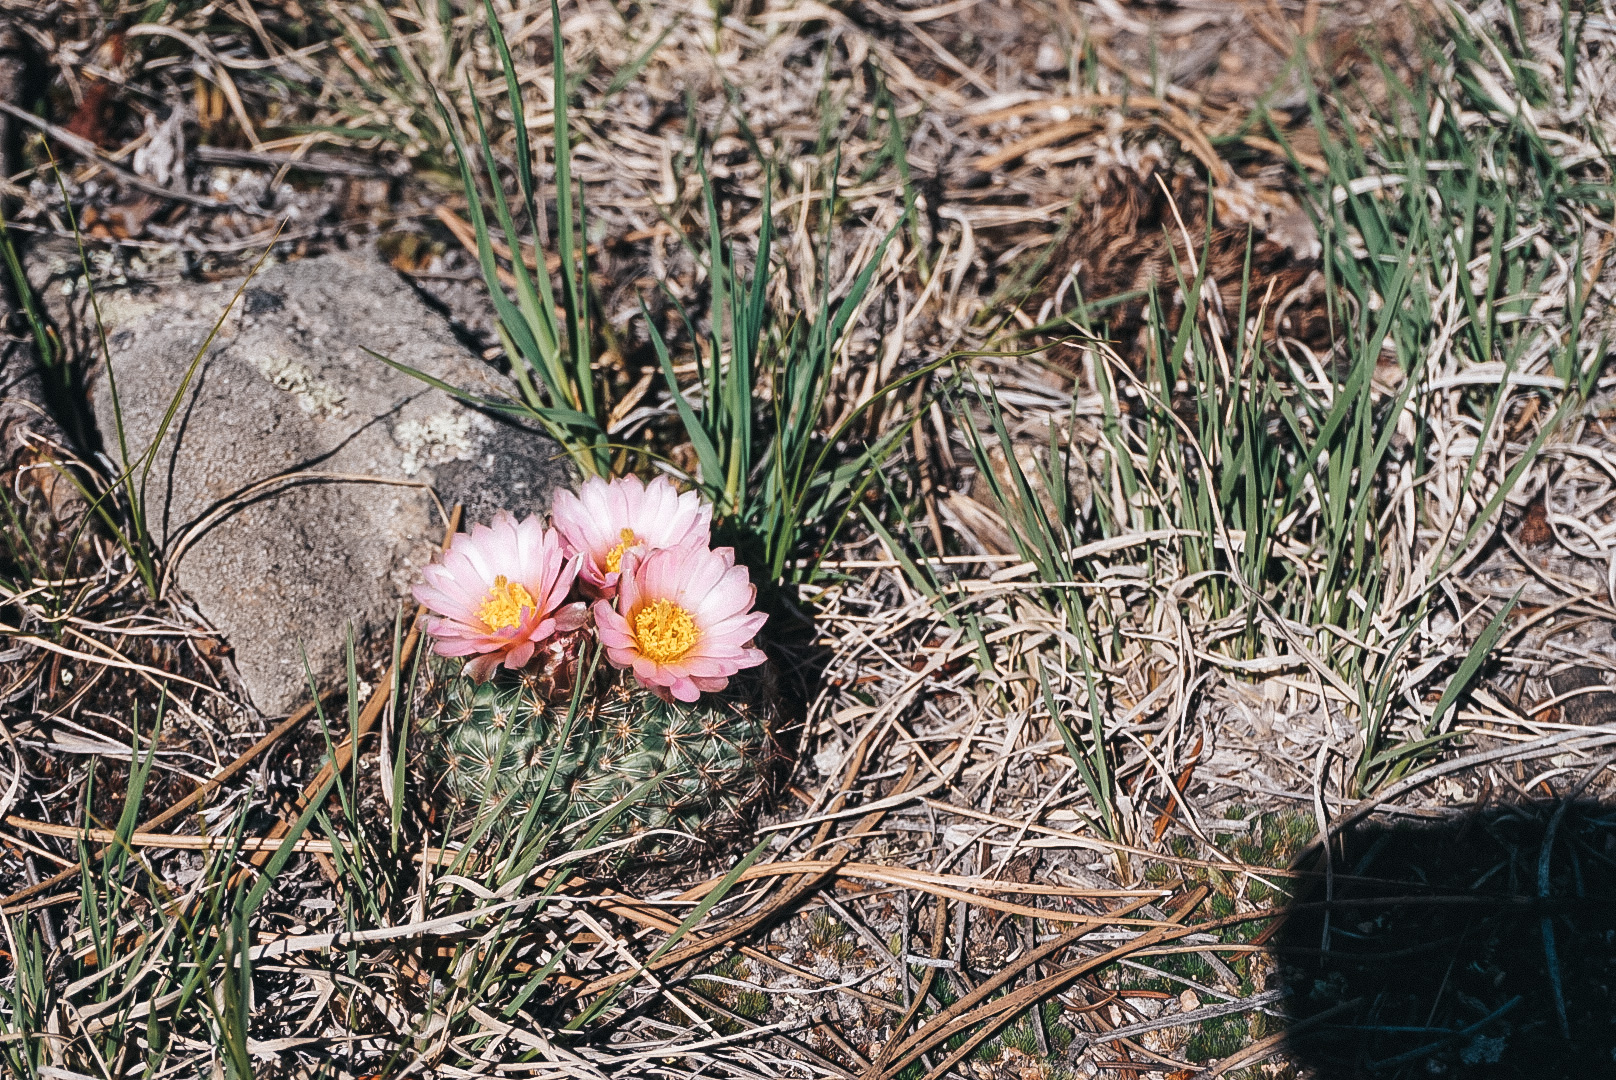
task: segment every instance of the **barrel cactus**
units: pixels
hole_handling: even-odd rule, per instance
[[[639,850],[664,854],[687,849],[673,834],[706,841],[736,825],[766,791],[776,718],[775,676],[753,640],[765,617],[752,609],[756,591],[729,549],[708,546],[709,506],[660,478],[648,485],[628,479],[589,482],[578,495],[558,492],[554,525],[504,514],[455,538],[447,554],[426,569],[415,596],[433,613],[424,626],[434,643],[417,710],[440,790],[464,812],[498,815],[485,823],[496,835],[527,819],[541,826],[570,826],[573,841],[604,820],[598,840],[658,832]]]
[[[499,676],[479,683],[436,661],[423,697],[430,757],[446,795],[463,810],[496,812],[492,832],[501,833],[524,819],[542,796],[534,822],[567,825],[601,816],[623,803],[605,835],[631,835],[653,830],[674,830],[704,841],[735,822],[763,795],[773,743],[773,695],[767,668],[691,705],[662,699],[619,672],[605,673],[582,699],[568,727],[570,695],[553,696],[542,679],[526,674]],[[682,847],[662,837],[654,846],[665,851]],[[574,835],[589,831],[586,823]]]

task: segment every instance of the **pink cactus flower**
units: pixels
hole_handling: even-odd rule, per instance
[[[654,552],[642,558],[630,555],[619,580],[615,606],[600,600],[593,605],[598,636],[613,666],[633,670],[639,684],[667,700],[695,702],[701,693],[722,691],[737,671],[764,663],[765,653],[752,646],[752,639],[767,619],[764,613],[752,611],[756,593],[745,568],[735,566],[732,548],[710,550],[700,542]]]
[[[586,592],[600,599],[611,599],[616,593],[625,555],[644,557],[657,550],[678,547],[688,543],[708,544],[712,508],[694,492],[679,493],[667,477],[657,477],[647,484],[632,476],[611,481],[595,478],[586,481],[577,495],[558,490],[553,502],[553,519],[570,553],[584,556],[579,578]]]
[[[577,629],[587,620],[583,603],[565,604],[582,560],[564,556],[560,536],[534,516],[518,522],[509,512],[496,513],[491,526],[476,524],[470,533],[455,535],[448,552],[423,569],[423,583],[414,587],[413,596],[435,615],[425,621],[425,631],[434,638],[434,651],[445,657],[471,656],[464,671],[478,681],[487,679],[500,664],[514,670],[524,667],[533,657],[536,647],[557,633]]]

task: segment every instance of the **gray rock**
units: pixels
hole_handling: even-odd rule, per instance
[[[485,520],[502,507],[524,514],[547,509],[551,490],[572,476],[557,444],[538,433],[471,409],[367,353],[367,349],[481,396],[505,397],[511,384],[458,344],[445,324],[392,270],[370,256],[339,253],[265,269],[247,285],[198,366],[156,455],[145,488],[148,527],[167,552],[172,580],[228,639],[244,686],[259,709],[284,713],[306,694],[302,650],[318,679],[339,674],[349,624],[360,639],[387,639],[421,567],[432,555],[445,527],[431,492],[446,506],[463,503],[467,521]],[[132,458],[150,445],[189,368],[240,284],[231,281],[101,295],[112,372],[99,364],[88,380],[94,411],[108,456],[117,458],[113,381]]]

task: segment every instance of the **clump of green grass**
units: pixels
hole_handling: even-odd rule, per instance
[[[731,1012],[748,1020],[756,1021],[766,1016],[770,1008],[770,996],[760,990],[743,988],[721,980],[732,980],[736,982],[751,982],[755,978],[746,957],[737,954],[723,960],[709,969],[709,974],[718,977],[712,980],[698,979],[695,984],[705,996]],[[718,1030],[725,1034],[734,1034],[746,1029],[739,1023],[711,1010],[702,1009]],[[664,1005],[663,1014],[671,1022],[678,1022],[681,1018],[671,1005]]]
[[[1367,793],[1450,747],[1461,702],[1492,665],[1512,608],[1506,603],[1467,604],[1450,594],[1451,581],[1496,537],[1506,500],[1589,400],[1608,357],[1587,277],[1600,244],[1593,227],[1616,202],[1600,137],[1554,84],[1525,75],[1542,59],[1521,35],[1465,18],[1426,40],[1427,63],[1406,83],[1388,66],[1384,102],[1345,87],[1308,98],[1327,173],[1295,173],[1323,245],[1321,268],[1335,340],[1329,352],[1313,356],[1268,332],[1274,298],[1253,291],[1250,255],[1227,311],[1210,286],[1210,235],[1173,235],[1174,274],[1148,292],[1143,350],[1125,356],[1099,332],[1102,297],[1069,312],[1070,341],[1088,356],[1100,446],[1088,461],[1071,444],[1077,418],[1051,415],[1040,467],[1022,464],[1029,433],[1012,433],[992,380],[957,371],[953,410],[993,511],[1029,569],[1013,590],[965,589],[919,555],[915,498],[896,507],[894,527],[879,534],[949,627],[977,643],[976,662],[1011,709],[1030,709],[1065,748],[1097,831],[1137,837],[1145,821],[1123,819],[1115,779],[1121,759],[1141,748],[1113,718],[1128,709],[1165,650],[1187,689],[1162,711],[1191,715],[1193,678],[1261,681],[1264,670],[1297,670],[1344,706],[1362,736],[1345,794]],[[1468,77],[1466,64],[1498,65],[1529,94],[1564,108],[1562,138],[1547,139],[1482,82]],[[1090,471],[1092,509],[1063,502],[1072,468]],[[1004,625],[1038,627],[999,651],[988,639]],[[1170,766],[1162,762],[1139,784],[1166,799]],[[1183,627],[1194,648],[1163,644],[1162,626]],[[1284,825],[1272,854],[1294,850],[1297,825]]]
[[[514,287],[508,294],[494,250],[499,236],[515,251],[521,237],[545,233],[537,176],[539,158],[529,140],[519,75],[491,0],[484,0],[487,30],[505,78],[504,104],[513,117],[515,200],[509,196],[475,93],[469,97],[476,138],[468,144],[441,98],[437,109],[459,168],[497,328],[520,395],[506,401],[479,400],[410,368],[400,369],[473,403],[531,421],[555,438],[587,477],[668,470],[704,492],[714,504],[714,529],[772,582],[803,575],[798,563],[810,542],[822,552],[906,430],[900,423],[874,438],[862,438],[867,418],[916,377],[898,379],[846,407],[832,423],[833,388],[846,335],[901,224],[887,232],[833,303],[826,243],[819,269],[820,295],[814,308],[798,315],[774,310],[769,299],[774,259],[773,162],[764,169],[759,230],[747,273],[745,253],[725,241],[717,194],[700,155],[696,157],[706,229],[705,245],[690,245],[710,284],[705,341],[690,314],[675,302],[676,313],[694,340],[695,380],[681,382],[662,330],[642,301],[641,313],[683,436],[697,462],[694,470],[681,470],[667,454],[614,439],[608,373],[595,362],[605,347],[589,278],[583,186],[573,180],[569,81],[558,4],[552,0],[555,199],[559,291],[545,271],[530,272],[520,257],[509,261]],[[822,217],[828,231],[835,203],[834,180]]]
[[[1245,1017],[1236,1015],[1232,1017],[1221,1017],[1201,1022],[1184,1048],[1185,1057],[1190,1061],[1199,1062],[1218,1060],[1235,1052],[1247,1044],[1253,1036],[1250,1023]]]
[[[805,940],[809,947],[823,951],[842,938],[845,929],[839,920],[828,911],[823,909],[814,912],[810,917],[809,927]]]
[[[859,948],[857,942],[843,923],[826,909],[813,912],[805,939],[806,944],[813,950],[826,954],[842,964],[850,963]]]

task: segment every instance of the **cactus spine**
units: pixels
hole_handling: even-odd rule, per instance
[[[567,825],[602,816],[627,799],[600,840],[670,828],[703,840],[735,823],[763,793],[775,722],[773,675],[767,666],[741,674],[725,692],[704,694],[695,704],[670,703],[637,686],[631,672],[599,671],[583,692],[569,728],[567,720],[577,666],[575,641],[553,648],[545,661],[522,673],[502,672],[484,683],[462,676],[458,662],[432,659],[420,708],[429,755],[448,795],[469,815],[500,808],[492,832],[513,828],[542,797],[534,819],[537,825]],[[642,853],[669,852],[687,847],[662,836],[644,846]],[[593,827],[585,823],[569,834],[574,840]]]

